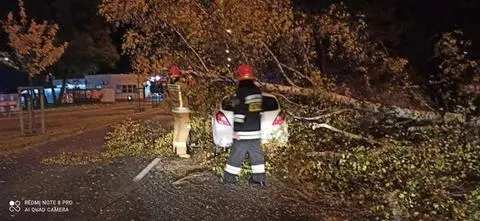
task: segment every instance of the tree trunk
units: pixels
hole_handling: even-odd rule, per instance
[[[326,74],[327,72],[327,53],[326,45],[326,40],[324,40],[323,37],[320,41],[321,53],[321,70],[322,74]]]
[[[387,106],[380,104],[367,101],[363,101],[335,93],[321,90],[315,90],[307,88],[297,88],[288,86],[265,83],[260,83],[265,90],[282,92],[286,94],[297,95],[307,95],[318,94],[333,101],[352,106],[354,108],[376,113],[383,113],[392,115],[399,118],[404,118],[421,121],[436,121],[451,122],[457,120],[457,121],[467,123],[464,115],[456,113],[446,113],[442,114],[432,111],[427,111],[411,109],[394,106]],[[480,119],[476,118],[469,122],[468,123],[472,125],[480,125]]]
[[[477,117],[467,122],[465,115],[456,113],[440,113],[433,111],[427,111],[404,108],[396,106],[386,106],[382,104],[359,100],[347,96],[324,90],[308,88],[293,87],[289,86],[268,83],[258,82],[261,88],[267,91],[278,92],[289,95],[299,95],[303,96],[308,95],[318,95],[341,104],[352,106],[352,108],[377,113],[389,114],[396,117],[420,121],[445,122],[460,121],[458,122],[467,123],[473,126],[480,126],[480,118]],[[198,75],[203,78],[219,78],[214,76],[210,76],[203,73]]]
[[[59,95],[59,99],[55,102],[58,104],[61,104],[64,94],[66,85],[67,78],[67,74],[69,73],[65,73],[61,76],[63,77],[62,81],[62,85],[61,90]]]
[[[57,98],[55,90],[55,84],[54,86],[53,81],[51,85],[52,97],[52,105],[56,104],[57,100]]]
[[[28,132],[30,135],[33,131],[33,122],[34,116],[33,116],[32,99],[32,95],[29,90],[27,102],[28,120]]]
[[[30,133],[36,132],[37,127],[36,122],[35,110],[36,106],[39,102],[39,96],[38,98],[36,91],[35,93],[35,89],[30,89],[32,93],[31,94],[30,101],[29,116],[29,127]],[[29,76],[29,86],[32,87],[34,86],[33,80],[33,76]]]

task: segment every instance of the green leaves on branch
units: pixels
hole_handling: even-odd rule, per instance
[[[273,173],[292,183],[314,184],[317,191],[322,192],[338,193],[340,199],[358,202],[358,206],[371,210],[372,217],[391,220],[393,216],[403,217],[410,220],[475,220],[480,212],[478,205],[478,189],[480,185],[480,154],[480,132],[478,128],[474,128],[455,123],[420,126],[415,128],[389,117],[385,119],[358,112],[354,113],[349,112],[336,115],[328,119],[321,119],[338,128],[374,139],[381,139],[385,145],[376,147],[356,141],[327,130],[313,130],[306,121],[290,120],[291,144],[284,148],[279,148],[270,153]]]
[[[147,157],[160,155],[161,156],[169,155],[173,154],[172,144],[173,138],[173,134],[158,121],[138,121],[129,119],[113,126],[112,131],[109,132],[105,138],[106,142],[105,146],[108,153],[113,156],[117,157],[132,156]]]
[[[440,95],[443,99],[449,109],[459,112],[468,114],[477,110],[480,103],[480,60],[476,60],[472,59],[469,52],[471,49],[471,41],[464,39],[464,35],[462,31],[457,30],[452,32],[443,33],[440,39],[437,43],[434,49],[434,57],[438,63],[438,67],[440,71],[437,75],[434,81],[430,81],[431,85],[436,85],[439,90]]]
[[[105,150],[101,152],[82,152],[76,153],[66,152],[54,157],[47,158],[42,160],[43,164],[78,165],[84,165],[94,163],[108,163],[123,157],[139,157],[144,158],[161,157],[174,156],[172,143],[173,139],[173,134],[170,129],[165,128],[159,121],[148,121],[127,119],[113,126],[107,134],[105,138]]]

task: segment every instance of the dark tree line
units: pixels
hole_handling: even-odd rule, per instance
[[[78,77],[88,74],[111,72],[115,71],[120,58],[120,52],[119,43],[115,44],[115,29],[109,24],[105,22],[104,18],[98,15],[97,11],[97,7],[100,1],[96,0],[90,0],[86,1],[78,0],[25,0],[25,8],[29,17],[38,20],[45,20],[59,25],[60,29],[57,36],[59,42],[69,42],[69,46],[60,60],[46,71],[38,76],[35,82],[37,84],[43,84],[48,73],[52,73],[57,79],[63,79],[73,77]],[[18,4],[16,0],[7,0],[0,11],[1,18],[4,19],[9,11],[18,12]],[[4,52],[8,50],[4,33],[0,33],[2,43],[0,43],[0,50]]]

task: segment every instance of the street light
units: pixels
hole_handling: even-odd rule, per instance
[[[232,30],[231,29],[227,29],[226,32],[230,34],[232,33]]]
[[[8,57],[4,57],[3,60],[5,61],[9,61],[9,58]]]
[[[230,63],[232,60],[229,56],[227,59]]]
[[[225,51],[226,53],[230,53],[230,52],[227,48]]]

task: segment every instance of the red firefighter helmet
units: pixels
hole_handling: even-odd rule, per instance
[[[179,77],[181,73],[181,70],[175,65],[173,65],[170,70],[170,77]]]
[[[255,75],[252,67],[246,64],[243,64],[239,66],[235,72],[235,77],[238,81],[245,80],[251,80],[255,79]]]

